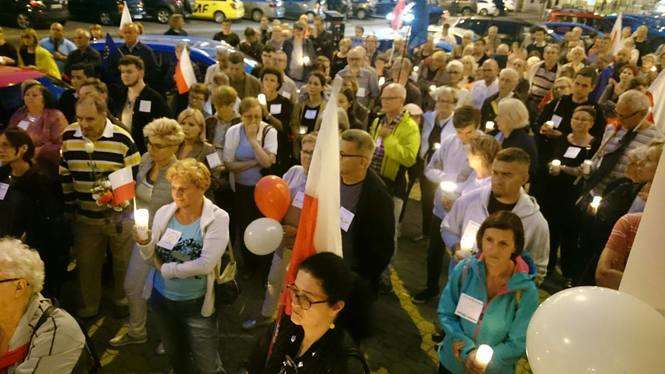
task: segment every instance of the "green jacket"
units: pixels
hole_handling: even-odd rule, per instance
[[[381,176],[390,180],[394,181],[398,174],[401,165],[407,168],[415,164],[420,145],[420,135],[418,126],[414,120],[410,118],[409,114],[404,111],[400,121],[394,129],[392,134],[387,137],[383,138],[382,142],[384,149],[384,157],[381,166]],[[375,142],[378,138],[383,124],[379,115],[372,123],[370,129],[370,134]]]

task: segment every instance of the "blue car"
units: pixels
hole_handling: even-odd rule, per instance
[[[559,37],[564,38],[565,34],[570,31],[576,27],[580,27],[582,30],[582,40],[584,40],[587,45],[591,45],[593,42],[593,38],[597,35],[602,36],[606,35],[601,31],[597,30],[594,28],[587,25],[573,22],[545,22],[544,25],[548,31],[550,30]]]
[[[142,35],[140,41],[154,50],[158,62],[162,66],[166,66],[175,61],[175,48],[177,43],[181,41],[185,41],[189,43],[190,49],[190,59],[195,66],[196,64],[200,72],[205,72],[208,67],[216,63],[216,47],[221,46],[232,52],[237,50],[223,42],[201,37],[183,36],[149,35]],[[257,65],[257,61],[245,55],[245,71],[249,73]],[[92,47],[101,53],[107,44],[102,40],[91,44]],[[123,43],[123,40],[119,38],[113,38],[116,45]]]

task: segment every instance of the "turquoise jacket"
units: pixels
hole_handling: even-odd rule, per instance
[[[445,338],[439,350],[439,357],[441,364],[453,373],[464,373],[464,365],[454,357],[452,350],[453,342],[462,340],[465,344],[461,351],[461,355],[465,361],[470,352],[482,343],[493,347],[494,353],[486,372],[490,374],[514,374],[516,361],[525,354],[526,332],[529,322],[539,303],[539,294],[534,282],[535,266],[529,264],[530,260],[527,256],[517,257],[515,270],[506,287],[502,290],[488,303],[486,284],[486,267],[481,254],[481,258],[471,257],[463,260],[454,269],[442,293],[437,311],[440,324],[445,332]],[[483,302],[483,310],[477,324],[457,316],[455,311],[462,292]]]

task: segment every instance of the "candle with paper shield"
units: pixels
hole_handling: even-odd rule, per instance
[[[543,127],[544,127],[549,130],[553,130],[555,126],[553,121],[548,121],[544,123]]]
[[[303,63],[303,65],[309,65],[311,61],[309,57],[310,56],[304,56],[302,61]]]
[[[550,162],[549,169],[550,174],[555,176],[560,174],[561,166],[561,161],[557,159],[555,159]]]
[[[475,360],[477,364],[483,368],[483,369],[487,367],[492,358],[493,354],[493,350],[490,346],[485,344],[481,344],[478,348],[475,355]]]
[[[95,146],[93,142],[87,139],[86,138],[84,145],[84,149],[87,154],[91,154],[94,152],[95,148]]]
[[[585,175],[589,175],[591,172],[591,170],[593,162],[590,160],[584,160],[581,166],[582,172]]]
[[[267,105],[267,100],[265,95],[261,93],[261,94],[258,95],[257,98],[260,104],[260,105],[264,106]]]
[[[599,207],[602,201],[602,197],[600,196],[594,196],[592,200],[589,205],[591,208],[594,214],[596,214]]]
[[[381,76],[382,77],[379,77],[378,81],[378,85],[381,86],[383,86],[385,82],[385,77]]]
[[[437,87],[436,85],[430,85],[429,87],[429,91],[430,95],[431,95],[436,91]]]
[[[485,129],[488,131],[493,131],[495,128],[495,123],[492,121],[487,121],[485,125]]]
[[[149,217],[149,213],[148,209],[137,209],[134,213],[135,224],[136,230],[140,240],[143,241],[148,240]]]

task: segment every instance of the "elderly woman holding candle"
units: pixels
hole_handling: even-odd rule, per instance
[[[496,124],[500,132],[498,139],[502,145],[502,149],[513,147],[520,148],[529,154],[531,161],[529,172],[531,181],[535,177],[538,158],[538,154],[536,144],[533,136],[530,132],[529,125],[529,112],[525,105],[521,100],[514,98],[505,98],[499,101],[497,113],[495,118]]]
[[[143,129],[143,133],[147,140],[148,151],[143,155],[137,176],[136,191],[136,206],[140,211],[145,210],[148,214],[148,221],[140,222],[140,217],[135,215],[136,224],[149,225],[158,209],[172,202],[171,187],[166,177],[167,171],[176,161],[175,154],[185,138],[182,127],[174,119],[160,118],[151,122]],[[140,247],[135,246],[131,255],[125,280],[124,287],[128,301],[129,315],[127,332],[116,336],[108,342],[113,348],[132,344],[141,344],[147,341],[146,321],[147,307],[146,301],[143,297],[143,290],[150,268],[150,264],[140,256]]]
[[[440,373],[514,373],[516,361],[526,353],[526,330],[539,301],[538,290],[534,282],[534,267],[529,258],[521,256],[524,248],[524,230],[520,218],[511,212],[499,211],[489,216],[479,228],[476,238],[481,254],[463,260],[455,267],[441,296],[437,312],[440,324],[445,332],[445,338],[439,349]],[[493,354],[489,363],[485,364],[478,354],[480,345],[487,345],[492,348]]]
[[[219,341],[217,319],[215,312],[215,299],[214,284],[221,260],[229,239],[229,215],[203,196],[210,185],[210,172],[204,164],[193,159],[176,161],[166,172],[166,178],[170,184],[173,202],[162,207],[155,214],[151,230],[147,232],[147,239],[142,239],[139,230],[135,228],[135,238],[140,247],[142,257],[153,265],[143,291],[156,320],[170,363],[175,373],[189,373],[193,371],[205,373],[215,373],[224,372],[218,349]]]

